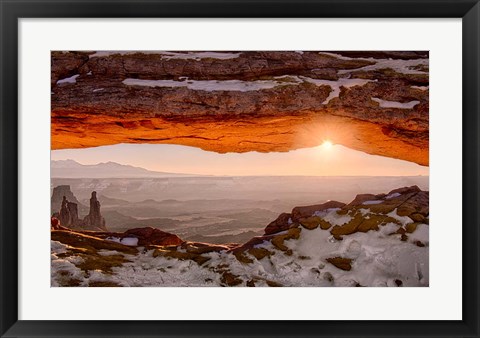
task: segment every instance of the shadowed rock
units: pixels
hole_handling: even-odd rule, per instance
[[[100,203],[97,199],[95,190],[93,191],[91,195],[90,202],[90,211],[88,215],[84,218],[84,227],[87,228],[96,228],[106,230],[106,224],[105,220],[102,216],[100,210]]]

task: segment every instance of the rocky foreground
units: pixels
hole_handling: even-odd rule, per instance
[[[121,143],[162,143],[188,145],[215,152],[283,151],[316,146],[328,139],[337,144],[368,153],[411,161],[423,165],[428,165],[429,129],[429,67],[428,52],[322,52],[318,51],[254,52],[51,52],[51,97],[52,149],[80,148]]]
[[[52,286],[257,286],[429,286],[429,193],[412,186],[377,195],[365,194],[359,195],[349,204],[333,201],[322,204],[295,208],[289,213],[282,214],[265,228],[265,234],[242,244],[217,245],[184,241],[177,236],[152,228],[131,229],[123,233],[86,231],[74,231],[56,224],[51,227]]]

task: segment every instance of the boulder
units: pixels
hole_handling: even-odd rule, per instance
[[[133,236],[138,238],[138,246],[155,245],[161,246],[174,245],[179,245],[184,242],[177,236],[173,234],[166,232],[160,230],[152,227],[146,227],[142,228],[136,228],[127,230],[121,237],[129,237]]]
[[[350,271],[351,269],[351,265],[352,259],[339,257],[335,257],[331,258],[327,258],[326,261],[330,263],[336,267],[342,270],[346,271]]]
[[[310,217],[316,212],[324,211],[324,210],[336,208],[341,208],[346,205],[345,204],[345,203],[334,201],[329,201],[327,202],[322,204],[307,206],[295,207],[292,211],[291,216],[292,214],[292,220],[294,221],[298,221],[303,218],[307,218]]]
[[[286,230],[290,227],[292,223],[291,214],[289,213],[283,213],[279,215],[277,219],[272,222],[268,224],[264,231],[265,231],[265,235],[267,235],[275,233]]]

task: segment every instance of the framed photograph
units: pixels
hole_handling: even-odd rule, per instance
[[[479,17],[479,1],[358,2],[330,1],[277,2],[129,1],[40,1],[2,3],[1,210],[1,337],[25,337],[264,336],[292,337],[377,336],[431,336],[478,337],[478,251]]]

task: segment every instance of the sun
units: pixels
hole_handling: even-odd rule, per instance
[[[330,140],[326,140],[322,143],[322,147],[325,149],[331,149],[333,145],[333,144]]]

